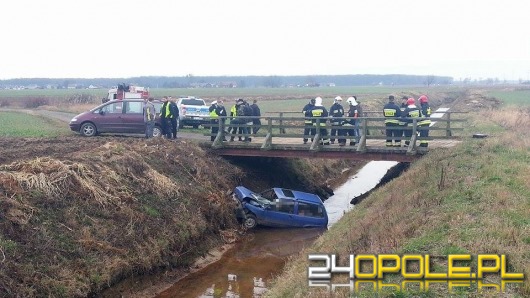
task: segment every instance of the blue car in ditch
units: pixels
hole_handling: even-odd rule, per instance
[[[318,195],[305,192],[282,188],[272,188],[259,193],[254,192],[243,186],[239,186],[234,189],[233,196],[238,203],[238,217],[243,223],[246,228],[253,228],[258,225],[272,227],[287,227],[291,228],[306,227],[327,227],[328,221],[327,213],[324,204]]]

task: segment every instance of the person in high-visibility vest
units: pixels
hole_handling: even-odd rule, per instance
[[[428,97],[425,95],[420,95],[419,100],[421,108],[421,117],[424,118],[430,118],[431,116],[431,109],[428,102]],[[420,136],[422,138],[427,138],[429,135],[429,128],[431,124],[431,120],[429,119],[423,119],[418,122],[418,126],[420,127],[420,132],[419,130]],[[428,140],[425,139],[420,139],[419,144],[420,147],[428,147]]]
[[[214,141],[217,134],[218,134],[219,130],[219,124],[220,120],[219,117],[224,117],[228,116],[227,115],[226,111],[223,105],[223,100],[218,100],[220,101],[214,101],[212,102],[210,107],[209,108],[209,113],[211,121],[210,120],[211,126],[211,141]],[[223,138],[224,142],[225,141],[227,140]],[[222,120],[224,124],[224,118]]]
[[[396,147],[401,147],[401,137],[402,133],[400,127],[401,108],[395,103],[395,99],[393,95],[390,95],[388,99],[390,99],[388,103],[384,105],[383,110],[384,117],[386,118],[384,122],[386,130],[386,146],[389,147],[395,146]]]
[[[169,119],[166,118],[166,112],[168,105],[168,98],[167,96],[163,96],[161,102],[162,100],[162,105],[160,109],[160,115],[161,123],[162,135],[167,137],[169,132],[170,135],[170,126]]]
[[[327,124],[325,118],[329,117],[328,116],[328,112],[326,108],[322,105],[322,99],[321,97],[317,97],[316,99],[315,97],[315,106],[312,108],[311,113],[312,117],[316,117],[323,118],[318,121],[316,120],[318,119],[313,119],[313,124],[315,128],[315,133],[316,135],[316,130],[319,129],[321,139],[321,143],[324,145],[330,145],[330,141],[329,141],[327,129],[325,128]],[[317,122],[318,124],[319,127],[317,127]]]
[[[144,102],[143,110],[144,122],[146,124],[145,137],[146,138],[152,138],[153,136],[153,132],[155,124],[155,108],[153,102],[153,98],[149,98],[146,102]]]

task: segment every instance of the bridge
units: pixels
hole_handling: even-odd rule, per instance
[[[227,156],[282,157],[299,158],[320,158],[366,160],[387,160],[403,162],[412,162],[435,148],[446,148],[454,146],[460,142],[458,132],[462,131],[466,119],[462,117],[463,112],[450,112],[446,109],[439,109],[429,118],[417,118],[405,128],[412,131],[412,138],[398,137],[392,139],[401,141],[402,147],[386,147],[385,142],[386,138],[384,120],[388,118],[376,115],[382,112],[364,112],[364,117],[356,118],[358,122],[357,128],[359,135],[354,146],[349,145],[351,137],[347,138],[345,146],[340,146],[336,143],[331,145],[323,145],[321,141],[322,137],[318,128],[315,135],[304,135],[304,128],[313,128],[312,124],[305,126],[304,119],[314,119],[318,126],[322,122],[329,133],[333,129],[356,129],[352,126],[332,126],[328,118],[309,118],[288,116],[292,114],[302,114],[298,112],[282,112],[272,116],[250,117],[245,118],[260,119],[261,123],[260,129],[256,135],[230,133],[234,127],[238,128],[243,127],[252,129],[256,126],[249,124],[244,125],[226,124],[230,117],[220,117],[218,125],[219,129],[211,146],[217,154]],[[418,120],[430,119],[432,123],[429,128],[418,126]],[[419,131],[429,129],[429,137],[419,137]],[[239,137],[251,137],[251,142],[237,141]],[[428,147],[420,147],[418,143],[422,140],[428,141]],[[310,139],[307,144],[302,143],[303,138]],[[230,137],[234,137],[236,141],[230,141]],[[403,146],[406,141],[410,142],[407,146]],[[351,119],[345,117],[341,119]]]

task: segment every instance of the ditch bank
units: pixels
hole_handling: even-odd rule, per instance
[[[205,256],[210,249],[234,242],[240,237],[240,227],[234,217],[230,191],[236,186],[242,184],[257,190],[274,185],[296,188],[329,195],[328,181],[342,174],[343,169],[355,167],[353,161],[322,161],[270,159],[247,159],[227,160],[219,157],[192,141],[170,141],[162,139],[145,139],[109,136],[96,138],[64,137],[44,139],[26,139],[16,138],[0,140],[0,263],[0,296],[36,296],[81,297],[97,295],[103,290],[129,277],[178,268],[185,274],[199,257]]]

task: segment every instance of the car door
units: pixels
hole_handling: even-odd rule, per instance
[[[121,117],[123,113],[123,102],[119,101],[120,102],[112,102],[106,105],[101,107],[96,113],[94,120],[94,122],[97,128],[98,132],[120,132],[121,127],[123,126],[123,122]]]
[[[294,223],[293,217],[295,209],[294,200],[291,198],[279,197],[273,189],[272,189],[260,194],[265,198],[272,202],[264,211],[261,216],[261,220],[263,224],[267,224],[272,226],[283,227],[294,227],[299,226]]]
[[[146,126],[144,121],[143,110],[143,101],[124,101],[124,105],[122,117],[122,123],[121,132],[126,133],[145,133],[145,128]]]
[[[323,227],[327,226],[327,215],[324,206],[322,205],[309,202],[297,201],[296,204],[294,219],[299,227]]]

